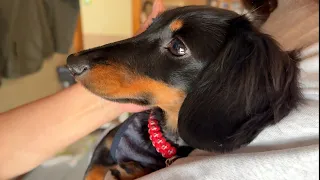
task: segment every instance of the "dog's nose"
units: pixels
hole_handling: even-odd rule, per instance
[[[87,71],[90,67],[89,64],[89,60],[84,56],[71,54],[71,55],[68,56],[67,61],[67,65],[72,74],[76,75],[80,75]]]

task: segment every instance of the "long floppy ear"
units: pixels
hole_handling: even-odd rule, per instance
[[[284,52],[271,37],[256,30],[245,17],[242,16],[230,21],[226,37],[227,39],[224,46],[220,52],[218,57],[209,63],[195,82],[191,91],[187,96],[180,109],[178,123],[178,131],[180,135],[190,146],[201,149],[222,152],[230,151],[238,148],[251,142],[266,126],[277,123],[293,109],[297,106],[301,98],[300,90],[298,86],[297,77],[299,73],[297,66],[298,59],[296,52]]]

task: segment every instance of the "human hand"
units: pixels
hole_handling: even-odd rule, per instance
[[[152,23],[153,18],[155,18],[165,10],[163,3],[163,1],[161,0],[155,0],[153,4],[152,12],[148,17],[147,19],[136,33],[135,35],[137,35],[141,33],[145,30],[146,30],[148,26]]]

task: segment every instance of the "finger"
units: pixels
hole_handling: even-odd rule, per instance
[[[154,18],[155,18],[161,13],[165,10],[164,5],[162,0],[155,0],[153,6],[152,12],[144,23],[137,32],[136,35],[140,34],[141,33],[152,23],[153,19]]]
[[[153,11],[155,14],[155,16],[153,17],[155,17],[162,13],[163,11],[164,13],[165,8],[163,2],[163,0],[155,0],[155,5],[153,7]]]
[[[162,1],[160,0],[156,0],[153,5],[152,12],[148,17],[146,21],[143,24],[138,31],[137,34],[140,34],[142,32],[152,23],[152,19],[156,17],[157,17],[157,16],[164,7],[160,7],[163,6]]]
[[[152,17],[150,18],[154,18],[156,17],[161,13],[163,12],[165,8],[164,9],[163,1],[161,0],[155,0],[154,2],[152,11],[151,15]]]

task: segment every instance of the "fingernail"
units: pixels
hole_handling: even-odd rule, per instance
[[[158,6],[159,2],[159,0],[155,0],[153,4],[152,12],[153,11],[154,12]]]

